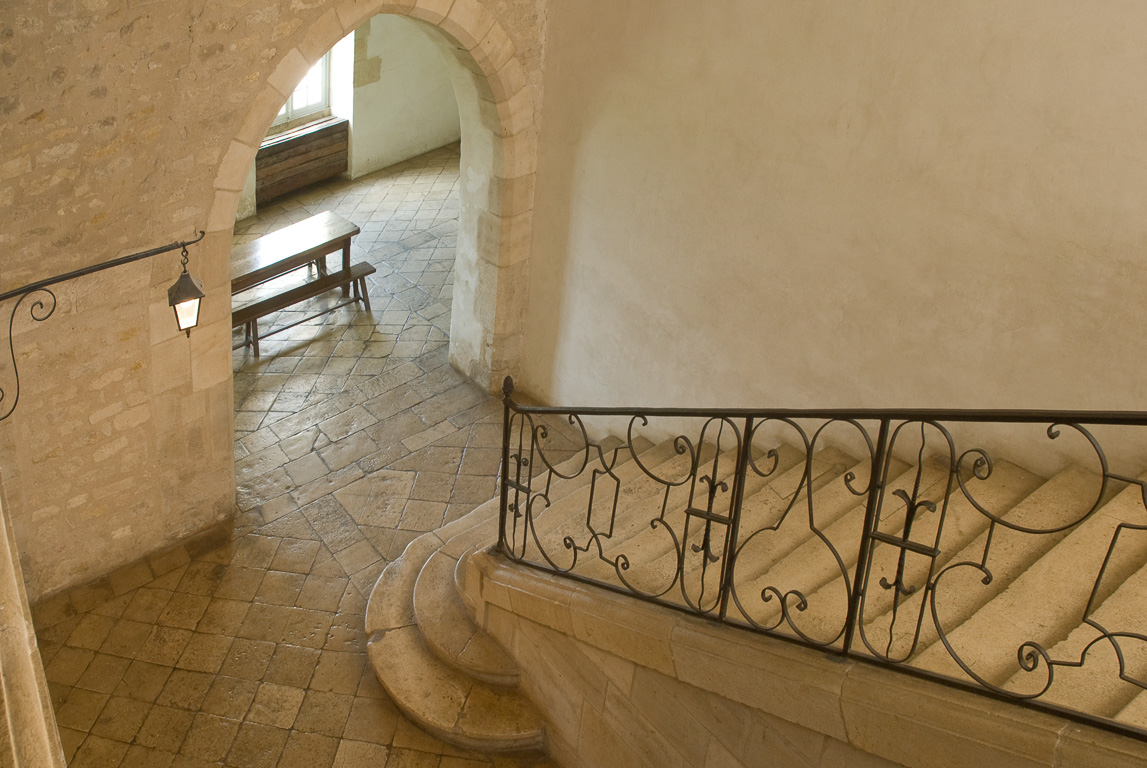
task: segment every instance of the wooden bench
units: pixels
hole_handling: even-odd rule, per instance
[[[318,278],[235,310],[232,314],[233,327],[245,327],[245,341],[233,348],[252,345],[255,356],[259,355],[259,340],[349,304],[361,301],[369,313],[370,307],[365,278],[376,269],[366,262],[350,264],[350,239],[361,231],[358,226],[330,212],[323,212],[236,248],[233,254],[234,272],[239,273],[232,280],[232,295],[243,292],[279,276],[314,263]],[[341,288],[344,301],[315,314],[259,336],[257,321],[261,318],[337,287]],[[332,272],[327,270],[326,255],[342,250],[342,269]]]

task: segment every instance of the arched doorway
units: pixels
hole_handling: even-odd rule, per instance
[[[209,218],[204,260],[215,269],[229,268],[230,233],[246,175],[261,141],[278,110],[313,63],[362,22],[382,12],[403,15],[422,24],[447,59],[457,98],[462,132],[461,203],[450,334],[450,356],[453,366],[490,391],[497,391],[503,376],[516,372],[520,351],[520,321],[523,314],[532,217],[536,140],[534,100],[511,38],[479,0],[456,0],[452,5],[428,0],[402,4],[377,0],[326,11],[299,45],[287,52],[254,100],[236,136],[229,143],[214,183],[215,194]]]

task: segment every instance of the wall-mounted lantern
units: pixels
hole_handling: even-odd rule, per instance
[[[181,262],[183,269],[175,284],[168,290],[169,302],[175,312],[178,329],[190,335],[190,330],[197,325],[201,300],[205,297],[201,284],[187,272],[188,255],[187,246],[197,243],[204,238],[206,232],[200,231],[198,237],[190,241],[182,241],[115,259],[49,278],[0,294],[0,302],[15,298],[8,324],[9,334],[9,350],[12,356],[12,367],[15,378],[14,393],[0,387],[0,422],[12,414],[18,403],[20,391],[19,373],[11,337],[16,315],[20,308],[30,297],[34,297],[26,306],[33,321],[42,322],[52,316],[56,307],[56,296],[49,288],[50,286],[132,262],[148,258],[177,249],[182,249]]]
[[[176,318],[178,329],[190,336],[191,329],[197,326],[201,299],[205,297],[201,284],[187,272],[188,254],[185,244],[182,249],[181,260],[182,272],[176,282],[168,289],[169,305],[173,308]]]

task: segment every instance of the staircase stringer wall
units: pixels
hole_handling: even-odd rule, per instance
[[[703,767],[796,766],[812,768],[978,768],[1079,767],[1130,768],[1147,762],[1147,744],[1016,706],[713,623],[508,563],[495,555],[480,553],[468,559],[465,583],[466,596],[480,624],[512,654],[522,669],[522,687],[549,719],[548,746],[555,759],[566,768],[604,768],[617,765]]]

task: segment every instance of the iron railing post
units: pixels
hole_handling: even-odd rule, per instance
[[[859,617],[859,610],[862,597],[862,584],[868,565],[868,558],[872,544],[871,534],[875,523],[883,487],[890,418],[881,418],[876,448],[870,471],[870,482],[858,558],[853,581],[845,627],[844,641],[841,652],[844,656],[850,653]]]
[[[509,451],[510,437],[510,400],[513,390],[513,381],[511,376],[506,376],[502,385],[504,417],[503,423],[501,471],[499,521],[498,538],[495,551],[505,553],[505,532],[507,520],[508,494]]]
[[[754,423],[754,418],[750,416],[746,418],[735,473],[732,503],[725,545],[725,555],[721,580],[721,598],[719,615],[722,622],[726,617],[732,583],[740,518],[748,469]]]

